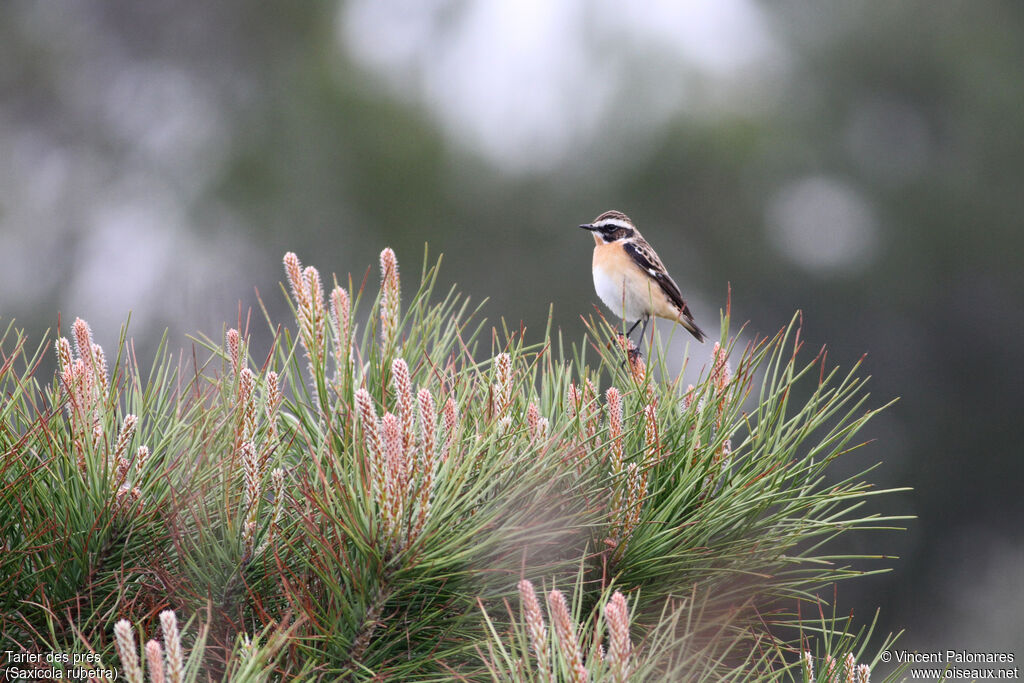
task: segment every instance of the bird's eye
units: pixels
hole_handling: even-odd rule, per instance
[[[631,229],[613,225],[611,225],[602,229],[602,234],[605,239],[609,241],[613,241],[630,237],[633,232]]]

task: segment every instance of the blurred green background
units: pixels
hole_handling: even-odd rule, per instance
[[[262,296],[277,319],[284,320],[280,258],[289,249],[325,273],[362,275],[385,244],[396,248],[409,285],[418,274],[425,243],[446,257],[441,276],[478,301],[490,297],[484,313],[540,334],[553,301],[555,322],[573,340],[583,334],[579,316],[593,311],[589,239],[575,227],[610,207],[629,212],[672,270],[702,327],[713,330],[731,284],[734,318],[754,334],[771,334],[802,308],[808,347],[828,346],[830,360],[847,367],[865,354],[875,404],[902,399],[868,428],[875,442],[854,456],[853,468],[884,460],[874,476],[881,486],[910,485],[914,491],[878,503],[878,511],[919,515],[906,533],[853,539],[858,551],[900,555],[889,574],[840,587],[840,604],[867,621],[879,605],[883,630],[908,628],[907,647],[1024,652],[1024,498],[1021,494],[1024,306],[1024,11],[1022,2],[771,2],[728,0],[629,3],[460,0],[311,2],[75,1],[4,0],[0,10],[0,317],[15,318],[37,338],[58,320],[84,316],[109,348],[129,310],[141,359],[167,327],[174,349],[196,330],[216,336]],[[711,348],[691,345],[690,353],[702,364]]]

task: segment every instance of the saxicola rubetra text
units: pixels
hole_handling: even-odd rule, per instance
[[[676,321],[691,333],[698,341],[703,342],[707,336],[696,324],[677,285],[670,276],[656,253],[625,214],[613,210],[601,214],[591,223],[578,226],[592,232],[595,242],[592,267],[594,283],[597,294],[608,308],[627,322],[635,320],[627,333],[627,338],[642,321],[641,340],[652,315]]]

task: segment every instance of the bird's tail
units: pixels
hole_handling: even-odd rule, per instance
[[[706,340],[707,336],[699,326],[698,327],[693,318],[687,313],[683,313],[678,319],[679,323],[696,338],[698,342],[702,343]]]
[[[704,332],[696,323],[688,307],[684,303],[683,307],[676,311],[675,321],[684,327],[688,331],[702,344],[708,337]]]
[[[681,309],[677,308],[674,312],[674,316],[668,315],[661,313],[655,315],[668,319],[673,320],[684,327],[693,336],[701,343],[707,340],[707,335],[696,323],[688,307],[685,304]]]

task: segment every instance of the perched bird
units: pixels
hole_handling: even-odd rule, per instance
[[[595,242],[592,267],[594,283],[597,294],[608,308],[627,322],[636,320],[627,333],[627,338],[642,321],[641,340],[652,315],[676,321],[702,343],[707,336],[696,324],[677,285],[670,276],[656,253],[625,214],[613,210],[601,214],[591,223],[578,226],[592,232]]]

